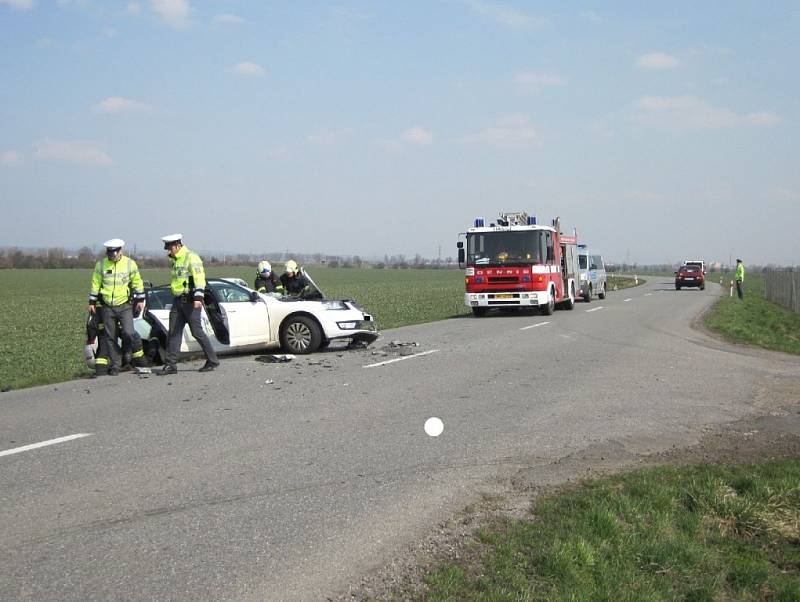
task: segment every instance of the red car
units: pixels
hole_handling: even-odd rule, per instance
[[[699,266],[693,265],[683,265],[675,274],[675,286],[676,290],[680,290],[683,287],[696,287],[703,291],[705,287],[705,280],[703,272]]]

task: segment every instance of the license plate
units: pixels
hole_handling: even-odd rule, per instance
[[[514,298],[513,295],[514,294],[496,294],[495,297],[497,299],[510,299]]]
[[[691,277],[686,277],[685,280],[690,281],[692,281],[696,279],[692,277]]]

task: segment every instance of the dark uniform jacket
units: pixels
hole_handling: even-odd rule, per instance
[[[275,274],[272,272],[266,277],[261,275],[257,275],[254,286],[254,289],[260,292],[266,293],[279,292],[283,289],[281,282]]]

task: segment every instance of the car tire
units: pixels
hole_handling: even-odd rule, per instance
[[[285,320],[280,329],[280,341],[283,348],[287,351],[294,354],[306,354],[311,353],[319,349],[322,342],[322,334],[319,326],[314,319],[307,316],[299,315],[291,316]]]
[[[575,293],[574,284],[571,284],[569,294],[568,300],[564,302],[563,307],[567,310],[573,310],[575,306]]]
[[[681,285],[677,284],[675,286],[676,290],[681,290]]]
[[[488,308],[484,307],[472,307],[472,311],[474,316],[477,317],[481,317],[485,316],[488,310]]]
[[[705,290],[705,286],[704,283],[699,286],[700,291],[701,290]]]
[[[591,302],[592,293],[592,289],[591,285],[587,288],[587,292],[583,295],[583,298],[584,302],[589,303]]]
[[[605,299],[606,295],[606,293],[605,284],[603,284],[598,294],[599,299]]]
[[[555,300],[554,290],[550,288],[549,300],[547,304],[540,307],[540,312],[544,315],[552,315],[554,311],[555,307]]]

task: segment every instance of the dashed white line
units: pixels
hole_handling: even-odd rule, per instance
[[[547,321],[539,323],[520,328],[519,330],[525,330],[545,325],[551,323]]]
[[[57,444],[92,435],[88,433],[80,433],[54,439],[6,450],[0,452],[0,456],[10,455],[27,451],[43,447]]]
[[[364,368],[368,368],[381,366],[404,360],[427,355],[432,353],[439,352],[438,348],[433,350],[431,350],[415,354],[408,355],[393,359],[363,366]]]
[[[645,296],[650,296],[653,294],[651,293],[645,293],[644,297]]]
[[[597,311],[603,309],[603,306],[599,306],[592,309],[586,310],[587,313]]]
[[[623,302],[628,302],[632,300],[631,298],[627,298],[626,300],[625,298]]]

